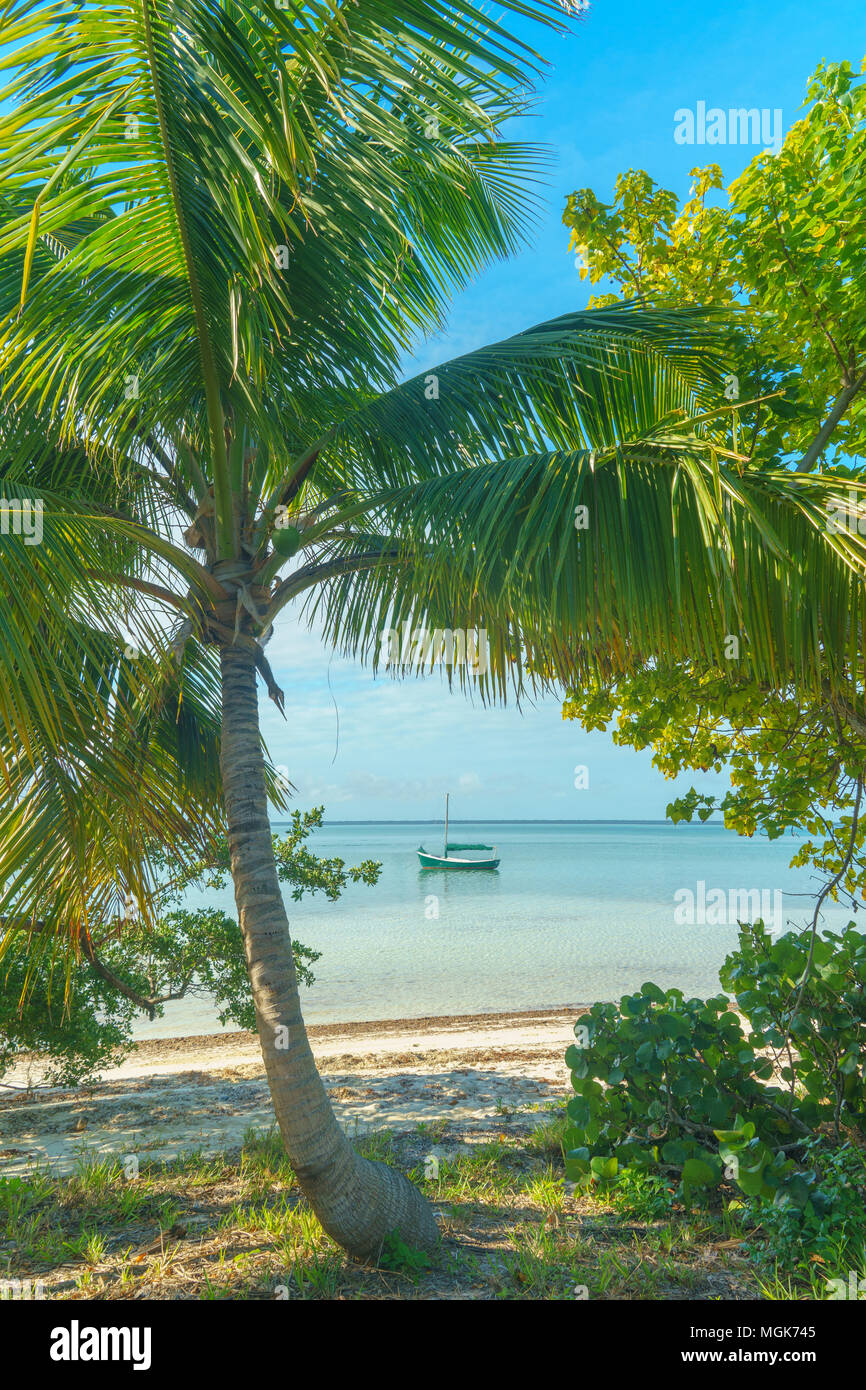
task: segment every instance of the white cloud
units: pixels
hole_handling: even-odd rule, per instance
[[[395,681],[341,657],[331,657],[316,633],[300,628],[288,612],[267,650],[286,697],[286,721],[261,692],[263,728],[274,762],[285,765],[297,789],[295,805],[323,804],[330,819],[441,819],[444,793],[451,791],[453,819],[570,819],[663,818],[667,801],[691,784],[691,777],[669,784],[651,766],[651,755],[614,746],[608,734],[586,734],[576,723],[561,719],[561,701],[551,695],[520,712],[515,706],[486,708],[436,676]],[[589,790],[574,789],[575,764],[589,767]]]

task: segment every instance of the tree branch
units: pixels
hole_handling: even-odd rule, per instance
[[[866,384],[866,369],[861,374],[848,384],[838,395],[827,419],[797,466],[796,472],[810,472],[818,458],[829,442],[835,428],[846,412],[852,400]]]
[[[257,651],[255,657],[255,664],[265,683],[269,696],[274,702],[285,720],[284,693],[276,682],[271,668],[261,647],[257,645]]]
[[[161,999],[147,998],[141,995],[117,976],[96,956],[89,934],[85,931],[79,931],[78,939],[85,959],[98,977],[146,1013],[152,1022],[155,1017],[156,1006],[165,1001]]]
[[[332,560],[319,565],[312,564],[303,567],[292,574],[277,587],[266,610],[265,619],[269,625],[280,610],[289,600],[317,583],[340,575],[373,567],[379,563],[393,564],[406,560],[405,555],[399,551],[370,553]]]
[[[90,577],[109,583],[116,583],[125,587],[129,587],[169,604],[179,611],[186,614],[188,610],[186,602],[163,587],[131,576],[112,574],[102,571],[88,569],[84,572]]]

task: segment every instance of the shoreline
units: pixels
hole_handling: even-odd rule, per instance
[[[573,1039],[573,1021],[590,1006],[558,1006],[551,1009],[314,1025],[308,1030],[315,1059],[338,1118],[352,1137],[376,1130],[407,1134],[457,1135],[470,1146],[500,1132],[527,1132],[569,1094],[565,1050]],[[0,1175],[22,1175],[45,1164],[56,1172],[72,1172],[83,1161],[124,1159],[130,1155],[166,1161],[193,1150],[215,1155],[240,1146],[249,1131],[268,1131],[275,1121],[256,1033],[234,1033],[139,1042],[120,1066],[104,1069],[100,1080],[75,1086],[0,1092]]]
[[[306,1032],[312,1044],[339,1038],[351,1038],[403,1036],[413,1031],[422,1034],[509,1029],[548,1020],[574,1018],[588,1011],[593,1005],[585,1003],[530,1010],[515,1010],[453,1015],[432,1015],[361,1021],[306,1024]],[[134,1043],[129,1061],[133,1056],[141,1060],[158,1060],[166,1053],[177,1056],[184,1053],[231,1051],[258,1045],[258,1038],[255,1032],[237,1029],[211,1033],[144,1039]]]

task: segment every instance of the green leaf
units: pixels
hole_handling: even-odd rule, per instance
[[[683,1183],[689,1186],[702,1187],[715,1185],[718,1180],[718,1174],[708,1162],[695,1158],[689,1158],[684,1162],[682,1176]]]

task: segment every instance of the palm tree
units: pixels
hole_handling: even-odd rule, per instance
[[[422,1195],[397,1171],[358,1157],[338,1127],[308,1046],[268,821],[268,766],[259,731],[257,676],[280,708],[284,700],[264,651],[275,620],[293,603],[340,649],[377,664],[386,628],[487,629],[490,667],[475,678],[481,697],[640,662],[725,657],[736,634],[740,663],[769,679],[849,688],[858,647],[863,543],[823,525],[834,487],[820,478],[748,472],[726,441],[717,333],[704,315],[617,310],[566,315],[400,382],[400,359],[418,334],[441,329],[448,293],[524,236],[539,151],[503,137],[502,122],[522,109],[539,60],[523,42],[467,2],[282,0],[267,9],[225,0],[133,0],[102,10],[11,0],[2,12],[12,74],[0,110],[0,368],[4,496],[22,504],[37,491],[44,505],[41,545],[9,530],[2,538],[9,606],[0,618],[0,712],[11,814],[26,829],[0,850],[8,902],[35,911],[39,825],[65,845],[52,910],[61,923],[67,895],[86,914],[96,862],[130,877],[159,812],[145,811],[136,783],[136,734],[177,678],[176,710],[193,684],[207,706],[206,670],[219,680],[221,795],[259,1036],[278,1123],[300,1183],[327,1231],[355,1256],[376,1256],[391,1231],[419,1249],[436,1245],[436,1223]],[[72,831],[45,794],[45,768],[68,778],[72,796],[95,816]],[[555,7],[540,0],[503,0],[502,10],[558,28]],[[174,817],[199,794],[192,773],[155,801]],[[109,834],[111,802],[121,797],[148,825]],[[162,772],[196,763],[196,738],[163,753]],[[109,758],[96,756],[106,719],[120,721]],[[137,648],[134,680],[116,656],[133,631]]]

